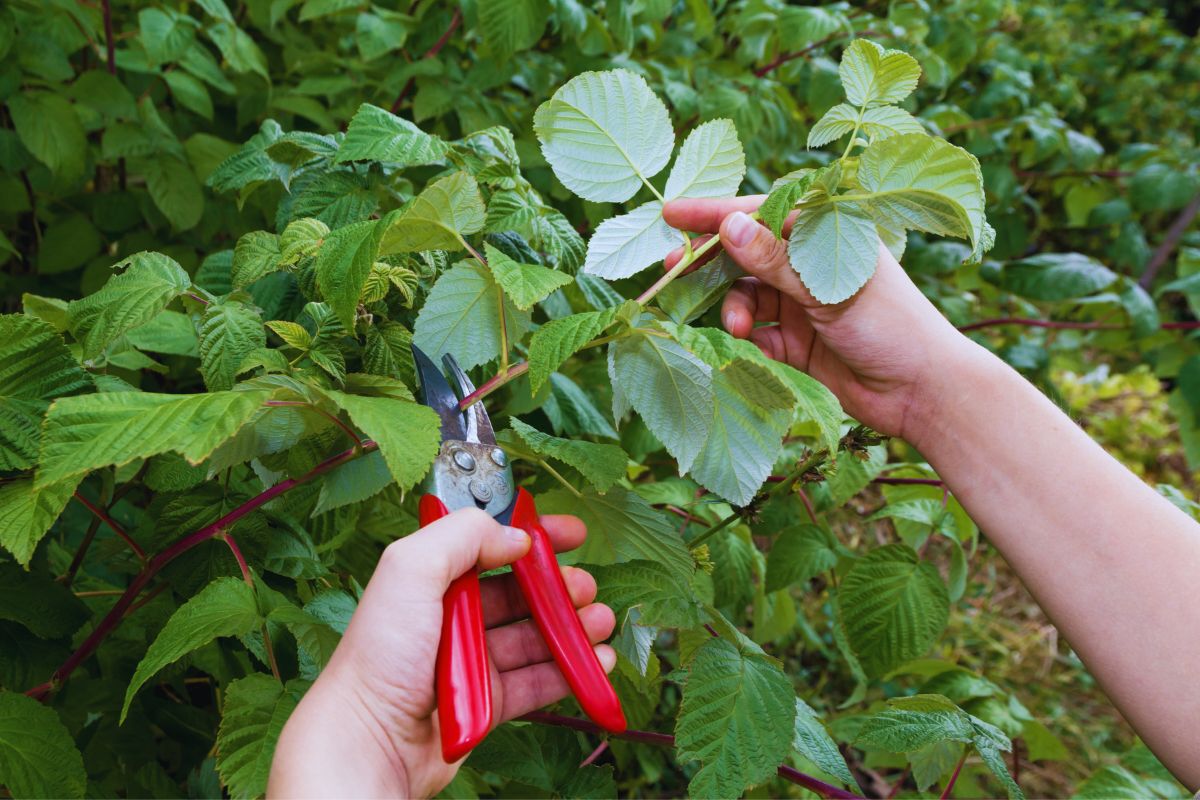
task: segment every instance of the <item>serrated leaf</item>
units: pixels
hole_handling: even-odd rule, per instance
[[[465,370],[499,357],[502,345],[500,333],[502,296],[492,274],[486,267],[472,260],[462,262],[441,275],[430,292],[418,315],[413,334],[413,342],[437,362],[447,352],[452,353]],[[505,322],[510,342],[514,340],[528,327],[528,315],[517,310],[505,300],[504,305]]]
[[[255,414],[270,395],[270,391],[252,390],[190,395],[175,395],[135,392],[104,393],[57,399],[51,406],[46,417],[36,486],[40,488],[109,465],[120,466],[133,460],[170,451],[179,452],[192,463],[199,463],[223,442],[231,437]]]
[[[668,568],[674,575],[687,577],[693,573],[693,560],[677,530],[663,514],[655,510],[638,495],[620,486],[615,486],[602,495],[587,489],[579,495],[564,490],[554,490],[538,495],[538,505],[540,512],[572,514],[581,518],[590,532],[582,547],[559,556],[563,563],[581,563],[603,565],[643,559],[657,562]]]
[[[551,374],[572,355],[603,331],[615,319],[617,306],[601,311],[585,312],[549,321],[538,329],[531,338],[528,356],[530,366],[529,375],[531,391],[536,394]]]
[[[854,743],[865,748],[902,753],[913,752],[940,741],[972,742],[974,733],[969,716],[949,700],[938,695],[916,695],[916,696],[890,700],[887,708],[868,717],[858,731]]]
[[[195,24],[193,19],[188,16],[169,9],[143,8],[138,13],[140,40],[151,66],[178,60],[195,40]]]
[[[200,323],[199,336],[200,368],[207,387],[210,391],[223,391],[233,388],[237,372],[245,357],[255,350],[266,346],[266,335],[261,318],[256,310],[238,301],[226,300],[207,305]]]
[[[272,272],[280,268],[282,257],[280,236],[265,231],[252,231],[240,237],[234,249],[231,272],[233,288],[243,288]]]
[[[918,120],[905,110],[894,106],[879,106],[866,109],[863,114],[861,125],[861,130],[866,132],[873,140],[880,140],[903,134],[926,134],[925,129]]]
[[[811,192],[819,192],[827,194],[835,187],[841,173],[838,161],[831,165],[818,169],[808,169],[798,170],[776,181],[773,185],[771,191],[758,209],[760,219],[778,239],[782,236],[782,230],[787,218],[797,204]]]
[[[53,708],[22,694],[0,691],[0,779],[13,797],[83,798],[87,789],[87,777],[82,756],[71,735]]]
[[[15,557],[20,564],[27,567],[38,544],[70,500],[79,482],[77,478],[51,483],[36,489],[32,478],[20,478],[0,484],[0,545]]]
[[[771,592],[786,588],[793,584],[802,584],[819,574],[834,567],[838,562],[840,545],[831,531],[826,527],[814,524],[800,524],[786,528],[779,533],[768,554],[766,577],[766,591]]]
[[[326,394],[341,408],[347,412],[354,424],[378,444],[392,476],[402,488],[410,488],[423,478],[427,469],[437,454],[440,441],[440,429],[436,412],[422,404],[383,397],[366,397],[327,389]]]
[[[675,279],[660,291],[657,297],[658,306],[676,323],[682,325],[692,321],[701,315],[725,295],[732,283],[744,274],[738,265],[723,252],[694,271]]]
[[[588,242],[587,253],[583,269],[586,273],[611,280],[628,277],[663,259],[680,244],[679,232],[667,225],[662,216],[662,202],[655,200],[644,204],[625,214],[606,220],[599,225]]]
[[[225,577],[216,579],[174,612],[157,636],[138,665],[127,689],[120,717],[123,723],[136,692],[159,670],[219,637],[242,636],[254,630],[261,621],[253,589],[240,578]]]
[[[946,588],[935,566],[920,560],[910,547],[896,544],[877,548],[855,562],[842,581],[838,598],[841,616],[849,644],[868,675],[877,676],[888,672],[906,661],[922,656],[942,632],[948,619],[949,602]]]
[[[674,144],[674,137],[667,109],[642,77],[627,70],[619,69],[602,72],[585,72],[568,81],[537,109],[534,118],[534,129],[545,157],[562,183],[580,197],[597,202],[624,202],[633,196],[645,180],[661,171],[669,160]]]
[[[363,368],[373,374],[386,376],[406,381],[410,385],[415,384],[415,371],[410,348],[413,338],[411,333],[401,323],[388,322],[367,328],[363,356]]]
[[[635,560],[617,564],[589,567],[599,586],[597,601],[610,605],[620,620],[631,609],[637,609],[640,625],[683,628],[699,626],[702,622],[701,609],[688,580],[658,562],[645,560]]]
[[[204,209],[204,198],[201,186],[187,161],[182,157],[157,153],[154,157],[136,159],[130,166],[145,177],[147,190],[155,205],[176,231],[186,231],[196,226],[200,220]]]
[[[253,674],[232,682],[226,689],[220,726],[216,739],[217,767],[223,783],[233,798],[253,798],[265,794],[272,757],[283,726],[307,689],[307,682],[294,680],[284,685],[270,675]]]
[[[836,454],[841,435],[841,424],[846,415],[840,403],[830,390],[814,378],[788,365],[768,358],[764,364],[791,389],[794,399],[797,418],[801,421],[808,421],[814,423],[820,432],[820,440],[828,449],[831,454]]]
[[[313,263],[313,267],[321,294],[347,330],[354,330],[359,297],[376,257],[384,227],[379,221],[371,220],[348,225],[330,232],[324,239]]]
[[[745,171],[744,153],[733,122],[726,119],[717,119],[704,123],[693,130],[686,138],[673,165],[665,187],[664,196],[669,200],[680,198],[719,198],[734,196],[741,184]]]
[[[466,172],[457,172],[429,184],[399,215],[391,215],[382,222],[383,232],[379,250],[379,255],[432,250],[462,250],[462,237],[482,230],[486,214],[484,204],[475,179]]]
[[[849,102],[856,106],[863,107],[898,103],[907,97],[916,87],[921,75],[920,65],[913,57],[900,50],[887,50],[869,39],[856,39],[844,50],[839,67],[839,75]]]
[[[45,639],[68,639],[87,621],[89,614],[87,607],[63,584],[47,576],[22,569],[6,560],[0,563],[0,619],[14,622],[26,628],[36,636]]]
[[[492,0],[479,6],[479,27],[484,40],[492,54],[498,61],[503,62],[514,54],[528,49],[538,41],[546,25],[549,9],[544,0]]]
[[[791,682],[776,663],[759,653],[744,651],[722,638],[711,638],[696,651],[689,665],[675,730],[677,754],[681,760],[698,760],[702,765],[689,782],[689,794],[698,797],[740,797],[748,787],[769,779],[786,756],[793,737],[795,702]]]
[[[147,322],[166,307],[168,303],[188,290],[191,284],[190,277],[174,260],[160,253],[142,252],[116,263],[112,268],[125,270],[110,278],[100,290],[79,300],[72,301],[68,308],[70,333],[82,344],[84,358],[94,358],[122,334]]]
[[[967,151],[923,133],[911,133],[894,136],[871,144],[860,156],[857,177],[864,193],[860,197],[869,202],[870,209],[893,226],[967,239],[973,247],[973,258],[977,260],[991,244],[985,216],[985,199],[979,161]]]
[[[989,276],[1004,289],[1020,296],[1036,300],[1059,301],[1089,295],[1106,288],[1116,281],[1118,276],[1094,258],[1080,253],[1041,253],[1034,256],[1005,264],[997,277]]]
[[[296,264],[302,259],[316,254],[330,232],[329,226],[324,222],[315,218],[302,218],[291,221],[279,237],[280,256],[283,264]]]
[[[851,787],[857,788],[857,784],[850,770],[836,743],[812,708],[802,698],[796,697],[796,714],[791,745],[795,751],[811,761],[824,772],[835,777]]]
[[[518,310],[527,311],[558,289],[573,282],[573,278],[568,274],[539,265],[519,263],[500,250],[485,242],[484,246],[486,259],[496,281]]]
[[[303,351],[307,351],[313,344],[313,337],[306,328],[298,323],[284,320],[274,320],[266,323],[267,327],[278,336],[289,347]]]
[[[807,139],[807,147],[811,149],[823,146],[851,132],[858,122],[859,110],[850,104],[841,103],[829,109],[813,126],[810,130]]]
[[[576,469],[600,492],[606,491],[625,476],[629,456],[618,446],[556,437],[548,435],[513,417],[509,425],[531,451],[538,455],[556,459]]]
[[[767,368],[750,361],[737,359],[712,372],[713,414],[704,443],[690,469],[690,473],[701,485],[735,505],[744,506],[752,500],[769,474],[782,449],[782,439],[792,420],[792,394]]]
[[[689,470],[703,447],[711,429],[714,415],[714,394],[712,368],[676,342],[658,331],[637,331],[616,341],[611,347],[614,385],[618,385],[622,394],[677,461],[681,473]]]
[[[148,322],[128,332],[125,337],[129,344],[138,349],[156,353],[199,357],[199,340],[195,325],[188,315],[172,310],[166,310],[159,313]]]
[[[416,166],[440,163],[450,150],[449,145],[441,139],[423,131],[413,123],[376,106],[364,103],[360,106],[351,120],[335,160],[339,162],[358,160],[378,161],[406,166]]]
[[[874,273],[879,258],[878,239],[874,220],[865,206],[852,202],[835,202],[801,210],[795,219],[788,243],[789,261],[807,288],[818,301],[827,304],[842,302],[855,294]]]
[[[21,142],[30,153],[54,173],[67,180],[73,180],[81,176],[85,168],[85,157],[88,151],[88,145],[83,127],[73,105],[63,95],[42,91],[26,91],[7,97],[6,102],[16,132]]]

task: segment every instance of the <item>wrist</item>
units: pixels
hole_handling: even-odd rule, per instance
[[[983,396],[1004,390],[999,387],[1011,370],[990,351],[955,331],[942,349],[927,375],[918,380],[903,420],[900,436],[932,462],[939,442],[950,436],[958,438],[973,425],[971,410],[980,406]]]

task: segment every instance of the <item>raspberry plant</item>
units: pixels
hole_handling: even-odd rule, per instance
[[[447,795],[650,792],[736,797],[759,785],[840,798],[878,790],[865,781],[882,771],[913,791],[933,792],[962,778],[983,793],[1018,795],[1012,738],[1043,755],[1062,745],[1011,690],[969,668],[942,631],[965,594],[979,531],[930,473],[854,423],[819,383],[717,329],[711,308],[738,274],[712,238],[697,246],[661,219],[667,199],[732,196],[745,186],[770,192],[757,216],[777,234],[794,214],[788,251],[804,285],[822,302],[842,302],[870,279],[882,240],[957,323],[981,294],[1000,308],[993,323],[1039,313],[1034,301],[1116,310],[1143,342],[1159,341],[1160,311],[1143,286],[1063,242],[1030,255],[1016,172],[1089,170],[1104,147],[1029,98],[1024,61],[996,47],[995,72],[974,117],[951,101],[955,79],[968,80],[975,36],[1008,37],[1009,13],[989,4],[948,4],[930,17],[903,2],[882,18],[840,6],[611,4],[493,2],[453,10],[417,3],[410,13],[320,0],[239,6],[204,0],[194,16],[177,7],[137,7],[117,46],[110,6],[0,9],[0,54],[17,46],[20,63],[4,67],[3,183],[21,223],[0,247],[37,266],[36,281],[16,268],[5,286],[25,293],[0,321],[0,735],[0,783],[14,796],[262,794],[278,727],[328,659],[384,544],[415,528],[414,491],[439,446],[433,413],[414,402],[410,342],[434,356],[451,351],[479,385],[523,482],[537,487],[541,511],[581,515],[591,536],[563,560],[588,566],[618,617],[616,682],[634,730],[603,751],[570,702],[496,731],[473,755]],[[1071,224],[1099,215],[1124,259],[1194,185],[1195,168],[1168,151],[1136,155],[1139,221],[1099,175],[1057,177]],[[1194,450],[1192,352],[1172,340],[1161,358],[1181,377],[1173,404]],[[737,39],[728,62],[710,61],[693,76],[669,60],[670,47],[721,35]],[[1004,353],[1052,390],[1047,341],[1020,339]],[[1152,785],[1153,758],[1099,772],[1093,788]],[[869,514],[848,510],[885,470],[905,470]],[[1000,141],[947,142],[991,115],[1004,118]],[[652,46],[654,25],[674,21],[648,64],[599,54]],[[1186,247],[1168,292],[1195,299]],[[1105,98],[1112,115],[1147,94],[1118,83]],[[534,52],[550,15],[561,52]],[[903,50],[852,35],[886,26]],[[727,77],[720,64],[753,66],[754,83]],[[680,246],[685,255],[669,272],[645,272]],[[1178,114],[1165,84],[1151,116]],[[935,92],[922,110],[910,96],[923,83]],[[861,535],[864,524],[895,532],[882,540]],[[365,104],[355,81],[382,88]]]

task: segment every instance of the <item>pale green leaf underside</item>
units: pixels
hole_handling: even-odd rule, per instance
[[[430,292],[417,318],[412,341],[437,362],[446,353],[452,353],[465,370],[496,358],[501,354],[500,317],[501,294],[491,272],[484,266],[472,260],[462,262],[441,275]],[[510,341],[516,339],[529,326],[529,316],[505,302],[504,312]]]
[[[723,638],[711,638],[697,650],[691,662],[676,723],[676,746],[679,759],[701,761],[701,766],[689,783],[689,794],[696,797],[740,797],[747,788],[770,777],[787,754],[792,741],[795,715],[795,696],[789,679],[776,664],[761,654],[744,652]]]
[[[886,50],[879,45],[867,39],[856,39],[844,51],[839,67],[839,74],[849,102],[859,107],[898,103],[904,99],[915,89],[921,74],[920,65],[913,57],[900,50]]]
[[[41,487],[109,465],[122,465],[135,459],[169,451],[179,452],[193,463],[199,463],[247,422],[271,395],[267,390],[217,392],[197,395],[173,395],[136,392],[123,392],[60,398],[50,407],[44,428],[40,464],[35,483]]]
[[[868,211],[859,203],[837,202],[801,210],[794,223],[788,246],[789,260],[812,296],[822,303],[831,304],[846,300],[861,288],[874,272],[879,254],[875,223]]]
[[[149,648],[139,664],[127,689],[121,713],[122,723],[134,697],[141,686],[162,668],[219,637],[241,636],[250,632],[259,624],[260,618],[253,589],[241,579],[229,577],[216,579],[174,612]]]
[[[685,140],[673,165],[665,187],[664,196],[669,200],[679,198],[717,198],[733,196],[741,184],[745,171],[744,153],[733,122],[726,119],[717,119],[705,123],[694,129]]]
[[[634,195],[646,179],[655,175],[666,166],[674,145],[674,136],[667,109],[642,77],[627,70],[618,69],[602,72],[585,72],[567,82],[536,110],[533,129],[541,143],[543,153],[561,182],[580,197],[597,202],[624,202]]]
[[[54,708],[22,694],[5,691],[0,693],[0,783],[15,797],[83,798],[87,788],[87,777],[81,753]]]
[[[662,203],[654,199],[627,213],[604,221],[597,228],[588,243],[584,269],[586,273],[612,280],[631,276],[659,261],[681,244],[679,232],[667,225],[662,216]]]

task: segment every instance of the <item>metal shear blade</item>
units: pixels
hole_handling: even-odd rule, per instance
[[[492,445],[496,443],[494,429],[482,403],[474,403],[465,411],[460,410],[460,401],[475,391],[474,385],[451,354],[447,353],[442,359],[448,373],[457,385],[457,392],[452,388],[445,375],[421,349],[414,345],[411,347],[420,385],[421,402],[438,412],[443,440],[454,440]]]

